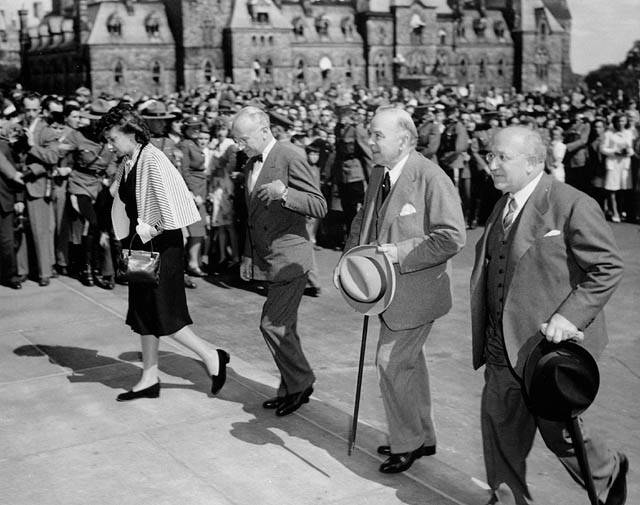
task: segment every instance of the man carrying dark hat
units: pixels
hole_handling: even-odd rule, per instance
[[[547,446],[561,461],[575,480],[582,483],[581,470],[572,444],[562,435],[566,423],[546,420],[534,415],[522,390],[523,372],[526,361],[543,336],[553,344],[577,339],[596,359],[605,347],[607,339],[602,310],[621,280],[623,266],[612,233],[597,203],[586,195],[544,173],[546,147],[538,132],[522,126],[513,126],[497,131],[487,158],[495,187],[504,193],[489,218],[483,235],[476,247],[476,258],[471,280],[471,300],[473,365],[476,369],[486,363],[485,385],[482,397],[481,418],[485,462],[488,484],[494,492],[489,504],[496,503],[498,487],[509,486],[517,505],[526,505],[531,498],[526,479],[526,459],[538,429]],[[586,430],[583,425],[586,453],[598,497],[603,505],[620,505],[625,503],[628,462],[625,454],[612,452],[599,436]]]

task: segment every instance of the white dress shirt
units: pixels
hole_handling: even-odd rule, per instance
[[[400,176],[405,165],[407,160],[408,160],[409,154],[405,156],[396,163],[392,168],[387,168],[389,174],[390,182],[390,186],[392,189]]]
[[[249,192],[252,192],[262,169],[265,160],[276,142],[274,137],[266,146],[262,153],[262,162],[256,161],[253,165],[251,173],[249,179],[249,187],[248,185]]]
[[[532,194],[539,182],[542,177],[543,173],[543,171],[539,174],[523,188],[516,192],[511,195],[514,199],[517,205],[514,216],[512,222],[515,222],[522,209]],[[505,204],[505,206],[502,216],[503,220],[508,211],[509,206]]]

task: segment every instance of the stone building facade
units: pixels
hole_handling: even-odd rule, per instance
[[[45,91],[67,91],[81,84],[109,93],[160,94],[227,78],[245,86],[281,86],[299,82],[315,87],[338,81],[375,87],[395,84],[416,87],[438,83],[455,86],[472,84],[479,92],[491,87],[508,88],[512,86],[524,91],[541,89],[558,90],[568,86],[572,75],[569,54],[571,35],[571,15],[564,0],[167,0],[54,0],[51,12],[37,28],[22,32],[23,57],[29,82]]]

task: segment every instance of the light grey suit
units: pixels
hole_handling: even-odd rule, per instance
[[[529,497],[525,474],[525,462],[538,428],[546,444],[559,458],[574,478],[581,483],[580,471],[572,446],[563,435],[564,423],[557,423],[535,418],[525,404],[521,390],[520,379],[525,362],[531,350],[541,339],[538,327],[556,313],[560,313],[584,332],[584,345],[597,358],[608,342],[602,309],[619,283],[622,273],[622,262],[617,250],[611,229],[596,202],[583,193],[557,181],[549,175],[544,174],[511,229],[511,245],[507,253],[504,294],[487,293],[489,264],[497,259],[488,254],[488,241],[497,226],[502,229],[502,216],[507,200],[506,195],[498,202],[476,247],[476,257],[470,285],[473,347],[473,365],[476,370],[487,361],[486,344],[492,331],[502,336],[507,366],[487,362],[481,412],[484,450],[488,482],[494,491],[503,482],[510,486],[518,505],[524,505]],[[611,476],[617,474],[618,458],[600,438],[585,431],[586,450],[597,491],[602,496],[611,484]],[[489,299],[499,297],[504,308],[495,328],[490,328]]]
[[[394,265],[397,279],[396,293],[390,305],[381,315],[381,328],[376,359],[383,401],[389,427],[389,441],[393,454],[412,451],[423,445],[435,445],[435,433],[431,416],[431,404],[428,374],[423,348],[434,320],[446,314],[451,309],[450,260],[465,244],[465,227],[459,197],[451,181],[441,169],[416,151],[412,151],[400,175],[374,221],[375,226],[363,242],[394,243],[398,251],[398,263]],[[375,209],[377,195],[384,176],[384,167],[374,166],[365,197],[365,203],[354,220],[345,251],[359,244],[366,215]]]

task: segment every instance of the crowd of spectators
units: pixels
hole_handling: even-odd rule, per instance
[[[18,290],[28,277],[46,287],[51,277],[70,274],[86,285],[110,289],[119,281],[118,260],[123,246],[114,239],[110,217],[111,197],[109,187],[119,161],[101,134],[100,117],[122,100],[134,106],[148,122],[152,135],[151,142],[163,151],[182,174],[203,219],[186,230],[185,286],[195,288],[193,277],[221,274],[235,275],[242,253],[246,213],[243,166],[246,158],[229,134],[231,117],[245,105],[257,105],[269,113],[274,136],[304,149],[309,164],[315,168],[330,209],[326,219],[308,221],[309,239],[318,247],[342,248],[352,219],[361,205],[372,165],[367,126],[377,106],[393,104],[411,113],[418,128],[418,151],[441,166],[457,186],[468,228],[481,226],[499,196],[493,187],[487,158],[493,133],[503,126],[521,124],[538,129],[548,141],[547,172],[587,193],[598,201],[609,221],[640,222],[640,117],[636,101],[620,94],[616,97],[597,96],[581,89],[562,95],[495,90],[480,94],[471,87],[451,88],[436,86],[413,91],[397,87],[370,89],[360,86],[333,85],[313,91],[301,84],[291,88],[245,89],[231,83],[218,81],[194,90],[162,96],[92,96],[88,88],[79,88],[72,96],[40,95],[17,87],[0,95],[0,274],[2,283]],[[312,271],[308,293],[315,297],[320,293],[317,278]]]

